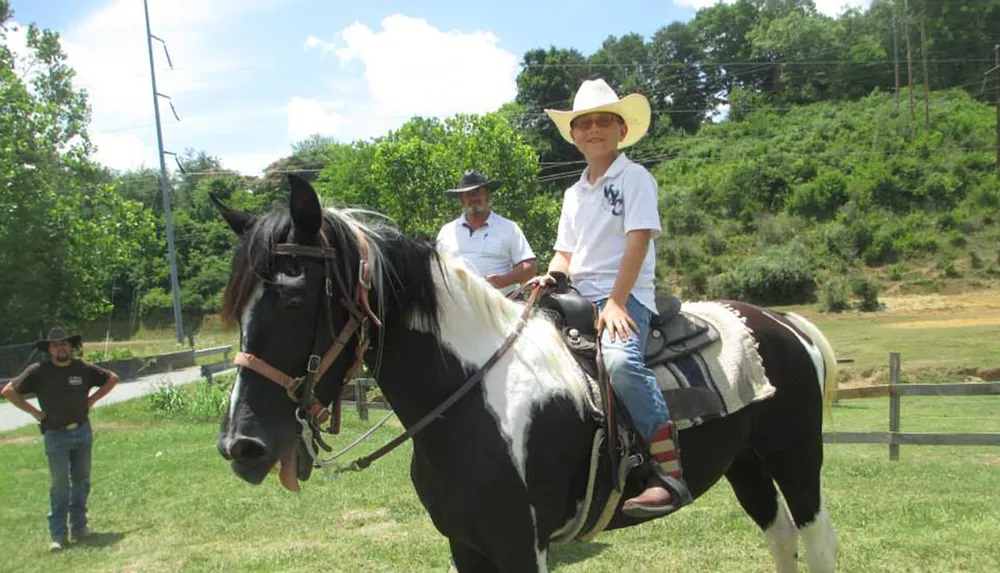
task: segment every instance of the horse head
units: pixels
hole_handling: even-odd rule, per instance
[[[318,424],[329,418],[328,406],[338,397],[353,365],[359,361],[358,341],[367,325],[367,303],[362,238],[345,220],[324,212],[313,188],[302,178],[289,176],[291,190],[289,207],[255,215],[232,209],[213,196],[218,211],[240,239],[224,294],[222,316],[229,323],[239,323],[242,348],[236,359],[238,371],[217,440],[217,448],[240,478],[258,485],[276,465],[280,465],[279,480],[286,489],[298,491],[298,479],[308,479],[312,461],[303,455],[302,431],[318,436]]]

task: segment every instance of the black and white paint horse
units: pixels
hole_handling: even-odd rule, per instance
[[[493,355],[520,321],[522,306],[507,299],[462,267],[438,254],[431,243],[412,241],[388,225],[364,224],[349,211],[323,210],[309,183],[292,176],[290,207],[252,216],[217,205],[230,226],[241,238],[224,298],[224,315],[241,325],[243,360],[216,444],[236,474],[250,483],[259,484],[277,463],[280,483],[297,492],[299,480],[309,477],[310,464],[298,450],[303,392],[314,392],[317,402],[329,405],[341,391],[365,331],[372,343],[362,357],[403,425],[409,427],[440,405]],[[454,564],[460,572],[545,572],[551,536],[580,511],[596,424],[587,411],[588,384],[550,319],[538,314],[529,319],[518,339],[474,388],[413,438],[412,481],[436,528],[448,539]],[[732,302],[754,336],[763,365],[776,394],[729,415],[679,432],[683,468],[693,495],[700,496],[725,475],[747,513],[763,531],[780,572],[797,571],[798,536],[803,537],[810,572],[834,571],[838,543],[821,495],[823,389],[835,365],[829,345],[816,328],[801,318]],[[273,383],[305,376],[308,388]],[[618,515],[608,529],[636,524]],[[623,499],[637,494],[638,483],[628,483]],[[332,345],[343,351],[326,353],[318,369],[319,356]]]

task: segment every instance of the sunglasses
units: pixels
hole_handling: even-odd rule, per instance
[[[575,129],[588,130],[595,124],[600,128],[608,128],[613,125],[621,123],[621,119],[617,116],[608,114],[609,115],[587,116],[575,119],[571,124],[571,128]]]

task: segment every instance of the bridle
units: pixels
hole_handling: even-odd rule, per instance
[[[359,254],[358,282],[352,298],[347,298],[346,282],[337,265],[337,251],[331,247],[324,231],[319,232],[319,246],[282,243],[275,246],[275,255],[302,256],[321,260],[324,268],[324,287],[320,293],[321,305],[325,312],[317,313],[312,349],[303,376],[293,377],[252,354],[240,351],[234,358],[235,365],[255,372],[270,381],[284,388],[289,398],[297,404],[296,417],[304,426],[309,425],[313,439],[329,452],[330,448],[319,437],[319,424],[330,418],[331,411],[315,397],[316,386],[356,333],[359,338],[355,360],[343,379],[348,381],[360,367],[369,343],[368,333],[369,323],[381,328],[381,323],[371,310],[368,294],[372,287],[367,244],[360,232],[351,227],[357,239]],[[350,317],[338,334],[333,326],[332,302],[334,294],[334,279],[344,295],[340,301]],[[333,401],[335,408],[328,432],[334,434],[340,431],[340,393]],[[324,351],[320,344],[323,339],[321,328],[322,313],[326,315],[326,324],[333,342]]]
[[[363,356],[369,345],[368,329],[370,323],[380,328],[382,324],[372,311],[369,303],[368,294],[372,286],[367,244],[361,232],[351,226],[358,243],[359,254],[358,283],[352,298],[342,297],[340,301],[350,315],[341,332],[336,333],[332,321],[333,280],[337,281],[342,293],[348,293],[346,282],[333,262],[338,258],[321,229],[319,234],[320,246],[307,246],[290,243],[282,243],[275,246],[275,254],[315,258],[324,261],[324,289],[320,296],[325,304],[327,323],[333,341],[325,351],[320,348],[321,334],[318,316],[316,325],[312,352],[308,358],[305,376],[293,377],[251,354],[240,351],[233,360],[236,365],[253,371],[285,389],[290,399],[297,404],[296,417],[302,427],[301,437],[314,464],[319,468],[329,464],[347,450],[327,460],[321,460],[316,454],[314,442],[330,453],[331,449],[320,437],[319,424],[330,418],[331,411],[317,399],[314,392],[316,385],[356,333],[359,338],[355,361],[345,374],[344,381],[350,380],[361,365]],[[362,470],[421,431],[483,380],[488,372],[513,345],[526,324],[536,300],[547,287],[533,289],[515,328],[482,367],[473,374],[448,398],[401,434],[374,452],[336,469],[335,473]],[[339,433],[341,392],[332,400],[335,406],[328,433]],[[525,290],[523,286],[509,297],[513,298]]]

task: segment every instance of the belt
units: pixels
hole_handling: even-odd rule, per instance
[[[74,422],[59,428],[55,428],[58,430],[64,430],[71,431],[76,429],[81,425],[78,423]]]

